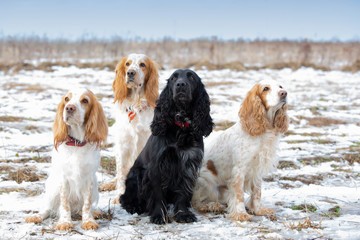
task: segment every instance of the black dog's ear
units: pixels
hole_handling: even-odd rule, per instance
[[[159,98],[156,102],[156,106],[154,110],[154,117],[150,127],[151,127],[152,134],[155,136],[161,135],[165,135],[167,128],[171,123],[170,119],[170,112],[174,109],[172,101],[172,93],[168,85],[168,83],[161,93]]]
[[[210,115],[210,100],[208,95],[205,89],[205,87],[199,78],[199,83],[197,90],[197,95],[195,99],[196,99],[193,105],[194,106],[193,115],[193,119],[192,124],[194,131],[198,134],[202,136],[207,136],[212,132],[214,125],[214,124]]]

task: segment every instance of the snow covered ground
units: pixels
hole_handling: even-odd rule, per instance
[[[326,72],[303,68],[293,72],[289,69],[237,72],[228,70],[214,71],[196,71],[206,85],[212,101],[212,116],[219,127],[227,127],[238,120],[237,113],[247,91],[258,81],[265,78],[272,78],[280,81],[288,92],[290,124],[290,129],[281,141],[279,154],[280,162],[278,170],[266,177],[263,186],[263,201],[265,205],[276,210],[277,218],[255,217],[250,222],[234,222],[226,219],[223,214],[197,214],[198,222],[190,224],[179,224],[174,222],[163,226],[151,224],[148,217],[127,214],[119,205],[113,205],[114,192],[101,192],[99,206],[106,214],[98,221],[100,228],[96,231],[82,231],[80,220],[75,220],[75,229],[69,232],[54,231],[55,219],[49,219],[38,225],[25,223],[24,218],[41,208],[42,194],[50,162],[50,154],[53,142],[51,129],[57,105],[61,97],[69,89],[80,86],[89,88],[98,96],[109,119],[114,119],[113,110],[112,82],[114,77],[114,71],[57,67],[54,72],[30,71],[7,75],[0,73],[0,239],[59,239],[205,239],[360,239],[360,156],[360,73],[353,74],[336,71]],[[105,169],[99,169],[98,178],[100,184],[112,178]],[[166,78],[170,76],[173,70],[167,70],[160,73],[160,90],[164,87]],[[114,158],[113,148],[110,143],[102,152],[103,157]],[[110,127],[109,143],[113,142],[113,131]]]

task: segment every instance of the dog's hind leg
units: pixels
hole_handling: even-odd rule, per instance
[[[48,218],[53,210],[57,209],[59,204],[60,196],[58,192],[54,191],[50,192],[46,192],[44,200],[45,200],[44,204],[45,206],[44,210],[41,210],[40,213],[32,215],[32,216],[25,218],[25,221],[28,223],[36,223],[34,224],[40,223],[44,220]]]

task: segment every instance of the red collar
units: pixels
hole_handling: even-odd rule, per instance
[[[68,135],[67,140],[68,140],[65,144],[69,146],[72,146],[81,147],[85,145],[86,145],[87,141],[85,140],[82,142]]]
[[[175,125],[182,127],[186,127],[185,128],[189,127],[189,123],[188,122],[182,123],[181,123],[174,121]]]

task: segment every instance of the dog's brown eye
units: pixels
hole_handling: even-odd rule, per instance
[[[142,64],[141,62],[140,67],[145,67],[146,66],[143,62]]]
[[[282,89],[283,88],[280,84],[279,88]]]
[[[68,102],[69,100],[69,98],[67,97],[65,97],[65,102]]]
[[[264,92],[269,90],[268,86],[267,88],[266,86],[263,90]]]
[[[88,100],[87,99],[83,99],[82,102],[82,103],[87,104],[88,102]]]
[[[127,61],[126,66],[129,66],[131,64],[128,62]]]
[[[187,77],[191,80],[194,80],[194,78],[192,74],[190,73],[188,75],[187,73]]]

